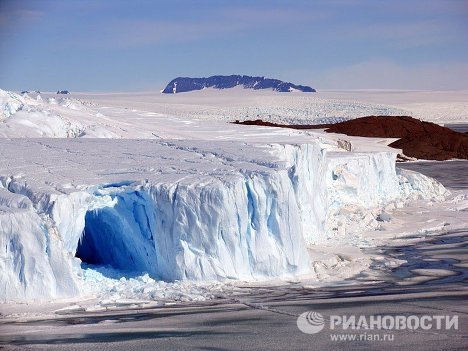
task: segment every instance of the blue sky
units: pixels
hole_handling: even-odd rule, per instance
[[[238,74],[261,75],[312,86],[319,89],[337,88],[414,89],[468,89],[468,0],[423,0],[389,1],[367,0],[289,1],[209,1],[203,0],[183,1],[107,0],[0,0],[0,88],[12,90],[48,90],[67,89],[76,91],[131,90],[160,89],[175,76],[207,76],[217,74]]]

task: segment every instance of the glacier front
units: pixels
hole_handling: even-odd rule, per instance
[[[365,228],[378,228],[380,211],[391,203],[399,205],[409,197],[444,196],[445,188],[430,179],[416,173],[396,174],[395,165],[396,152],[392,149],[377,145],[353,152],[350,144],[336,138],[310,133],[269,134],[265,131],[263,138],[254,135],[231,141],[220,140],[10,139],[0,139],[0,244],[3,249],[0,257],[1,281],[0,297],[3,301],[80,296],[86,283],[80,263],[104,265],[148,275],[157,280],[222,280],[231,279],[252,280],[298,276],[309,273],[311,268],[307,246],[337,236],[346,236]]]

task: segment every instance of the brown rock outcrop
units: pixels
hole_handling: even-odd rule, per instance
[[[237,124],[257,125],[298,129],[324,129],[328,132],[345,134],[351,136],[390,138],[399,138],[398,140],[390,144],[391,147],[402,149],[404,156],[430,160],[468,159],[468,135],[463,133],[456,132],[450,129],[430,122],[426,122],[407,116],[367,116],[335,124],[321,125],[288,125],[265,122],[261,120],[240,122],[236,121]]]

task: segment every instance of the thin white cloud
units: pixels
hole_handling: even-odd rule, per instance
[[[184,42],[210,38],[233,32],[245,30],[240,24],[225,22],[205,22],[207,21],[193,22],[185,21],[183,22],[151,20],[127,20],[123,20],[108,22],[105,27],[98,32],[96,32],[94,37],[83,43],[86,44],[97,45],[101,47],[107,47],[128,48],[162,43],[165,42]]]
[[[369,88],[374,89],[430,89],[435,90],[468,89],[468,63],[422,64],[414,66],[398,64],[392,61],[378,60],[360,63],[342,68],[338,68],[329,70],[317,77],[317,86],[324,88],[365,89]]]
[[[203,17],[194,18],[190,20],[184,19],[165,20],[153,19],[121,19],[108,21],[105,25],[99,24],[100,30],[93,30],[93,37],[83,44],[88,43],[95,46],[100,46],[126,48],[169,42],[185,42],[209,39],[222,36],[228,36],[235,33],[245,33],[266,26],[279,26],[288,25],[292,27],[296,24],[325,18],[325,13],[301,11],[296,9],[285,10],[275,9],[236,8],[218,8],[205,13]]]
[[[355,26],[346,31],[345,35],[350,38],[357,39],[357,38],[364,39],[384,41],[393,46],[398,48],[417,47],[460,40],[460,32],[456,30],[448,23],[438,20],[422,20],[413,22],[381,23],[375,23]]]
[[[228,8],[219,12],[219,14],[227,19],[230,19],[248,25],[253,25],[274,24],[281,25],[288,24],[292,25],[299,22],[307,22],[319,20],[322,20],[328,17],[328,13],[321,11],[314,11],[309,8],[301,9],[295,8],[287,9],[273,8],[267,9],[245,8]]]

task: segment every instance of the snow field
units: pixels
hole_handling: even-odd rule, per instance
[[[0,90],[0,224],[0,271],[0,301],[20,301],[36,299],[82,298],[91,294],[100,298],[99,306],[126,304],[128,299],[192,301],[209,298],[229,282],[283,279],[312,276],[315,282],[336,276],[344,278],[364,268],[365,264],[351,248],[372,245],[372,239],[360,235],[364,232],[391,232],[392,211],[398,211],[410,201],[422,200],[430,207],[445,200],[449,194],[438,182],[414,172],[395,170],[396,150],[386,147],[387,141],[256,126],[247,127],[224,123],[238,119],[260,118],[283,123],[325,123],[372,114],[408,114],[406,110],[377,103],[352,102],[293,94],[207,91],[163,97],[155,94],[79,94],[63,97],[47,94],[21,95]],[[321,245],[334,253],[319,253]]]

